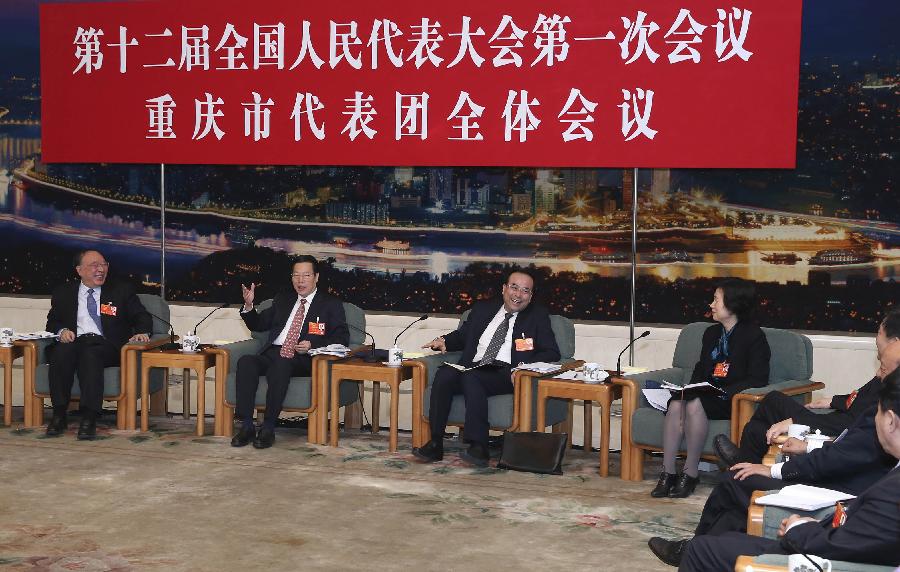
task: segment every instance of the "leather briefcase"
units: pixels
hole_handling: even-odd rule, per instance
[[[503,448],[497,468],[544,474],[562,475],[562,464],[569,436],[565,433],[522,432],[507,432],[504,436]]]

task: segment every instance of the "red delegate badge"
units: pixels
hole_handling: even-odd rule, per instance
[[[847,512],[842,502],[837,502],[835,506],[835,512],[833,516],[832,523],[832,527],[835,528],[842,526],[846,522],[847,516]]]
[[[516,351],[520,352],[527,351],[534,351],[534,342],[533,338],[526,338],[522,337],[515,339],[515,347]]]
[[[727,377],[730,365],[728,362],[718,362],[715,366],[713,373],[713,377],[722,378]]]
[[[311,335],[317,335],[324,336],[326,329],[326,323],[320,322],[308,322],[308,333]]]
[[[104,315],[115,316],[117,315],[117,307],[109,303],[105,303],[100,305],[100,313]]]

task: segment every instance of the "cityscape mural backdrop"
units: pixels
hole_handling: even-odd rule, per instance
[[[347,167],[337,166],[165,166],[165,291],[168,300],[190,302],[238,302],[241,283],[258,282],[266,295],[287,284],[290,256],[306,252],[325,260],[321,284],[370,311],[460,313],[475,299],[492,294],[511,265],[532,267],[539,277],[538,297],[554,311],[578,320],[627,321],[629,315],[632,169]],[[636,321],[683,324],[704,318],[716,279],[736,276],[758,281],[762,304],[757,316],[764,325],[810,330],[873,331],[882,315],[900,299],[900,202],[895,191],[898,159],[900,72],[895,29],[900,10],[898,2],[818,0],[804,2],[797,169],[791,170],[641,170],[638,181],[638,265]],[[159,165],[46,164],[41,161],[37,0],[11,0],[0,14],[0,230],[2,234],[0,293],[46,296],[58,282],[72,276],[71,254],[83,247],[102,248],[120,276],[131,278],[149,292],[159,292],[162,279]]]

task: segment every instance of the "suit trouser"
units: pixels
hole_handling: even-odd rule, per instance
[[[679,572],[733,572],[738,555],[757,556],[763,554],[788,554],[779,541],[767,538],[751,536],[743,533],[730,532],[719,536],[699,536],[692,539],[687,546],[679,568]]]
[[[773,391],[766,395],[743,430],[740,445],[743,460],[748,462],[759,463],[767,452],[766,433],[773,424],[791,417],[796,424],[809,425],[813,430],[820,429],[823,433],[836,435],[848,427],[853,419],[846,413],[841,411],[824,414],[817,414],[792,398],[778,391]]]
[[[431,389],[429,416],[432,440],[439,441],[443,439],[454,395],[463,394],[465,402],[465,421],[464,432],[466,440],[487,446],[489,438],[488,398],[497,395],[514,393],[509,366],[486,366],[465,372],[461,372],[448,366],[442,366],[437,371]]]
[[[271,346],[261,354],[245,355],[238,360],[236,375],[236,415],[245,421],[252,419],[260,377],[265,374],[268,387],[266,397],[265,420],[274,424],[280,415],[288,389],[291,377],[311,375],[312,358],[306,354],[295,354],[293,358],[285,358],[280,355],[281,346]]]
[[[752,494],[756,490],[770,490],[781,489],[787,484],[782,481],[768,477],[753,475],[742,481],[734,479],[735,471],[726,471],[720,475],[718,484],[713,489],[704,506],[699,523],[695,531],[695,535],[718,535],[728,532],[746,532],[747,514]]]
[[[102,408],[105,368],[120,365],[120,350],[103,337],[94,335],[83,335],[68,343],[57,343],[49,349],[49,379],[51,399],[55,415],[64,415],[69,405],[76,372],[78,377],[80,392],[80,410],[100,415]]]

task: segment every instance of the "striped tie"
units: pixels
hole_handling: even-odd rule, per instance
[[[486,365],[495,361],[500,349],[504,342],[509,328],[509,321],[514,313],[507,312],[503,321],[498,326],[487,348],[483,357],[477,365]]]
[[[302,330],[305,313],[305,307],[307,300],[304,298],[300,298],[300,305],[290,326],[280,351],[281,356],[287,358],[293,358],[295,354],[295,348],[300,336]]]

